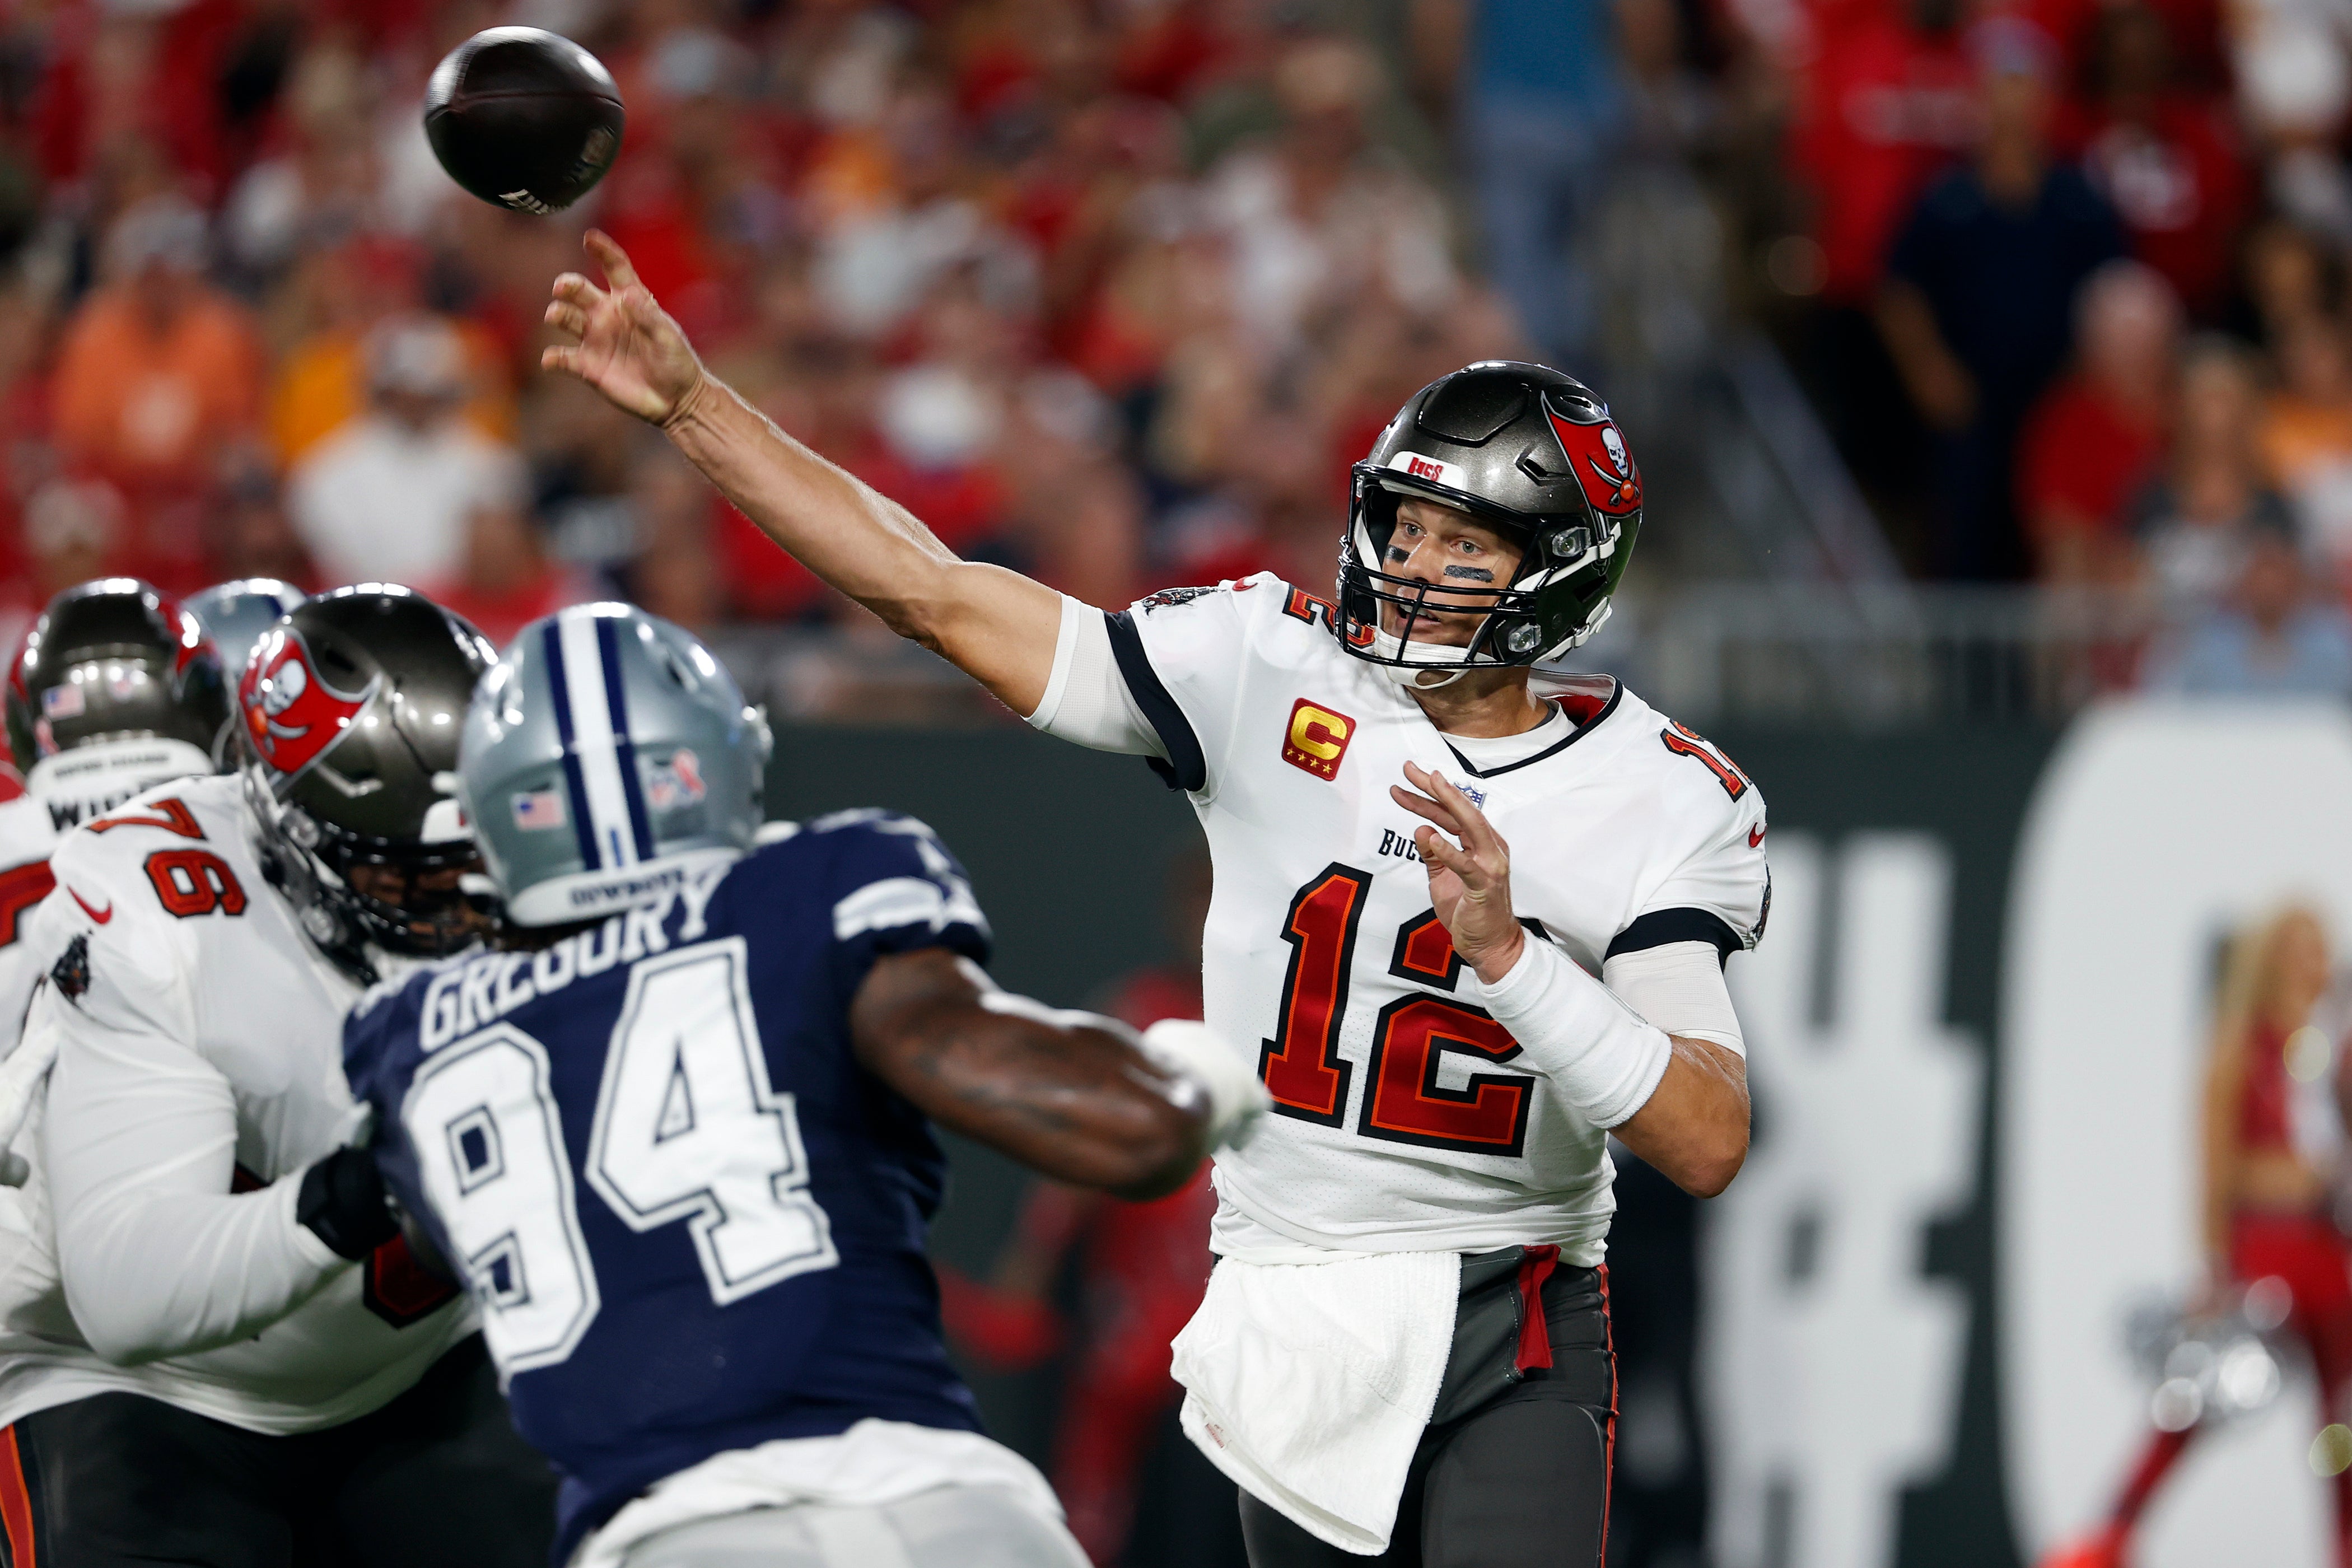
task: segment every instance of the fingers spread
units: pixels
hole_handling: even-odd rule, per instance
[[[604,298],[604,292],[583,276],[574,272],[566,272],[558,276],[551,287],[551,294],[554,299],[586,309],[592,308]]]
[[[587,318],[584,311],[574,306],[557,301],[550,302],[544,314],[544,320],[548,325],[576,338],[584,337],[587,325]]]
[[[1507,847],[1472,798],[1441,773],[1427,774],[1436,799],[1450,810],[1460,825],[1456,831],[1466,847],[1478,854],[1507,855]]]
[[[563,346],[550,346],[543,349],[541,361],[542,369],[564,371],[578,374],[580,351],[576,347]]]
[[[1458,835],[1460,830],[1454,815],[1440,803],[1412,793],[1400,786],[1391,785],[1390,790],[1392,800],[1408,810]]]
[[[639,280],[626,254],[611,237],[599,229],[590,228],[583,238],[586,247],[602,267],[610,288],[616,292],[637,286]]]

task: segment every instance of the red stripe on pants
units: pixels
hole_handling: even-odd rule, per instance
[[[0,1429],[0,1529],[4,1529],[9,1551],[11,1568],[37,1568],[31,1500],[25,1481],[16,1432],[13,1425]]]
[[[1601,1291],[1604,1333],[1604,1348],[1609,1359],[1611,1380],[1608,1423],[1604,1448],[1603,1495],[1600,1561],[1606,1563],[1611,1503],[1613,1492],[1613,1454],[1619,1395],[1607,1268],[1605,1264],[1597,1268],[1596,1273]]]
[[[1516,1361],[1517,1370],[1523,1374],[1533,1369],[1552,1367],[1554,1363],[1541,1289],[1557,1265],[1559,1249],[1557,1245],[1531,1245],[1524,1247],[1517,1282],[1522,1300],[1521,1329]]]

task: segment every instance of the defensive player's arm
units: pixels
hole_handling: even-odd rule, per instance
[[[1059,594],[1006,569],[960,560],[912,514],[784,433],[704,367],[684,333],[638,279],[625,254],[609,237],[591,229],[585,242],[608,280],[602,289],[577,272],[557,278],[545,320],[570,342],[544,350],[542,363],[578,376],[622,409],[656,426],[762,531],[827,584],[871,610],[899,634],[943,655],[1021,715],[1036,710],[1050,681],[1064,611]]]
[[[1047,1176],[1137,1200],[1162,1195],[1182,1185],[1212,1146],[1227,1140],[1255,1114],[1263,1092],[1237,1058],[1201,1032],[1188,1037],[1160,1026],[1148,1039],[1116,1021],[1090,1014],[1054,1010],[997,989],[976,963],[941,948],[927,948],[879,958],[857,991],[849,1017],[859,1062],[942,1126],[987,1144]]]
[[[1456,843],[1429,826],[1416,831],[1435,910],[1461,958],[1477,973],[1490,1012],[1513,1031],[1531,1064],[1552,1078],[1573,1104],[1687,1192],[1706,1198],[1725,1191],[1744,1163],[1749,1137],[1749,1103],[1743,1057],[1715,1041],[1668,1035],[1634,1014],[1598,982],[1542,942],[1530,941],[1512,910],[1507,846],[1468,796],[1443,776],[1406,765],[1411,790],[1391,786],[1395,801],[1455,836]]]

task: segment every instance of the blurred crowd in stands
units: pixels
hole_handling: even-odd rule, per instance
[[[2170,630],[2115,673],[2156,686],[2200,691],[2352,691],[2352,369],[2344,289],[2352,203],[2341,142],[2352,100],[2352,9],[2295,0],[1729,0],[1767,85],[1752,89],[1787,126],[1781,233],[1761,235],[1754,251],[1786,337],[1843,450],[1918,576],[2108,590],[2145,601]]]
[[[21,616],[61,583],[119,569],[177,588],[260,571],[312,584],[380,577],[436,592],[498,636],[571,597],[620,592],[686,625],[856,618],[679,466],[658,438],[536,369],[548,281],[579,261],[580,219],[607,227],[717,368],[793,434],[913,509],[959,552],[1011,562],[1080,596],[1112,605],[1158,584],[1277,567],[1318,586],[1330,577],[1347,466],[1414,385],[1468,358],[1528,352],[1511,309],[1464,272],[1442,139],[1362,34],[1276,5],[1014,0],[963,5],[636,3],[508,7],[425,0],[117,0],[13,4],[0,10],[0,568]],[[456,192],[431,160],[418,115],[432,61],[483,25],[536,20],[583,40],[612,66],[629,108],[624,154],[602,190],[562,221],[507,215]]]
[[[1009,562],[1091,602],[1267,567],[1318,588],[1330,578],[1349,464],[1413,386],[1471,358],[1547,357],[1608,387],[1612,336],[1587,220],[1627,159],[1664,155],[1697,172],[1718,215],[1734,308],[1776,334],[1916,576],[2088,586],[2154,599],[2177,630],[2132,671],[2172,685],[2352,689],[2352,364],[2344,287],[2352,195],[2339,145],[2352,99],[2352,7],[2307,0],[0,0],[0,610],[19,619],[60,584],[121,570],[177,588],[251,572],[311,584],[393,578],[440,594],[497,637],[567,599],[621,593],[688,626],[829,624],[878,657],[887,637],[774,551],[642,429],[536,369],[544,292],[590,220],[612,231],[717,367],[787,429],[916,511],[959,552]],[[630,113],[616,170],[582,208],[553,221],[503,213],[460,195],[433,163],[417,113],[432,61],[476,28],[520,20],[577,37],[614,69]],[[814,652],[793,679],[813,711],[858,705],[857,658]]]

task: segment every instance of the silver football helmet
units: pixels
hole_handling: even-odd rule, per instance
[[[515,925],[549,926],[600,917],[664,897],[695,875],[747,851],[763,817],[764,771],[772,742],[765,721],[708,649],[688,632],[631,605],[605,603],[570,607],[524,627],[478,688],[462,730],[457,770],[459,797],[485,864]]]
[[[274,578],[257,577],[228,581],[201,591],[183,602],[183,607],[194,615],[217,650],[229,689],[235,689],[262,634],[306,600],[307,595],[293,585]]]

